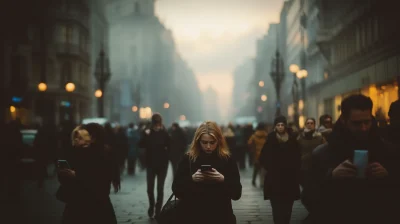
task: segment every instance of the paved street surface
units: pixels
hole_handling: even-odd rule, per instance
[[[22,210],[22,214],[15,217],[15,223],[34,224],[56,224],[60,222],[64,204],[56,200],[54,195],[58,187],[57,179],[53,178],[46,181],[44,189],[38,189],[35,183],[30,182],[26,182],[22,194],[23,205]],[[156,224],[156,221],[148,218],[147,213],[148,205],[146,189],[146,179],[145,172],[141,172],[133,177],[123,175],[122,190],[116,194],[111,192],[111,199],[114,206],[118,221],[118,223],[141,224]],[[243,187],[242,199],[233,202],[234,212],[237,218],[237,224],[273,224],[271,207],[268,201],[263,201],[262,189],[251,186],[251,176],[252,170],[248,169],[241,173],[241,180]],[[292,220],[292,224],[298,224],[307,214],[304,208],[299,201],[296,201],[293,209]],[[171,193],[172,178],[172,170],[170,167],[165,186],[165,202]],[[24,220],[21,215],[25,216]]]

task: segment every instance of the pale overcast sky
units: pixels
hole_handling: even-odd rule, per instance
[[[200,88],[204,90],[211,86],[215,88],[219,95],[221,101],[222,115],[228,115],[230,112],[231,93],[233,86],[232,73],[236,67],[242,63],[247,58],[255,56],[256,40],[264,35],[267,31],[270,23],[279,22],[279,15],[283,5],[284,0],[158,0],[156,4],[156,12],[161,21],[172,31],[180,54],[194,71],[199,82]]]

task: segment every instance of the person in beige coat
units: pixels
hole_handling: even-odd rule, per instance
[[[260,171],[261,167],[259,163],[259,159],[261,152],[262,149],[264,145],[268,135],[265,124],[261,122],[262,123],[259,123],[254,134],[252,135],[248,141],[248,144],[251,150],[254,150],[255,159],[254,162],[254,168],[252,180],[252,185],[256,187],[256,178],[258,174]],[[262,185],[262,183],[259,184]]]

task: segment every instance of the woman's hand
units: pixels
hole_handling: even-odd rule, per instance
[[[62,184],[76,177],[75,171],[70,169],[63,169],[58,171],[58,179],[61,184]]]
[[[205,176],[203,172],[202,173],[200,169],[198,169],[197,172],[192,175],[192,180],[195,182],[203,182],[205,180]]]
[[[216,170],[217,169],[212,168],[212,171],[207,171],[203,173],[206,179],[209,180],[217,182],[224,182],[224,175],[223,175]]]

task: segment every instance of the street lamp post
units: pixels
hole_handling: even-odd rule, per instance
[[[299,125],[299,120],[298,105],[299,101],[298,92],[297,73],[298,73],[300,69],[298,65],[294,64],[291,64],[289,68],[290,72],[292,73],[294,78],[293,81],[292,91],[293,103],[294,118],[294,122],[297,128]]]
[[[281,115],[281,107],[280,94],[281,86],[284,80],[283,64],[283,60],[281,59],[279,51],[277,49],[276,53],[276,57],[272,60],[271,68],[271,72],[270,74],[274,83],[277,96],[276,109],[275,117],[276,115],[276,117]]]
[[[110,70],[109,64],[109,60],[106,56],[103,48],[102,48],[99,54],[99,56],[96,62],[96,69],[95,74],[94,74],[99,86],[99,89],[102,93],[100,97],[97,97],[98,101],[98,116],[100,117],[104,117],[104,100],[106,83],[109,81],[111,75]]]

